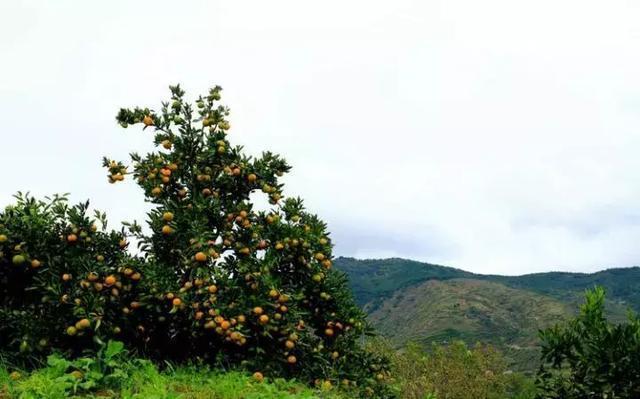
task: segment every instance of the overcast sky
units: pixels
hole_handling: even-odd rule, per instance
[[[282,153],[295,168],[286,179],[286,194],[302,196],[310,209],[327,220],[336,242],[336,254],[363,258],[397,256],[444,264],[478,272],[510,274],[552,270],[587,271],[640,264],[640,3],[635,0],[544,0],[244,1],[2,1],[0,7],[0,205],[5,206],[18,189],[41,195],[70,191],[74,200],[92,199],[93,206],[108,211],[111,222],[144,218],[143,194],[135,184],[108,185],[100,160],[104,154],[124,160],[129,151],[148,149],[150,136],[135,129],[121,130],[113,120],[119,107],[138,105],[156,107],[168,94],[167,85],[180,82],[193,97],[216,83],[224,87],[224,101],[232,108],[231,140],[244,145],[253,155],[267,149]]]

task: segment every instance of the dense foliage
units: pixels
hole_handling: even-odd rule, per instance
[[[537,382],[540,389],[539,399],[616,398],[640,398],[640,320],[637,315],[629,313],[628,323],[612,324],[606,319],[604,308],[605,291],[600,287],[586,293],[586,300],[579,315],[574,319],[564,324],[560,324],[541,332],[543,363],[538,374]]]
[[[291,169],[283,158],[268,152],[255,159],[244,154],[241,147],[233,147],[228,139],[228,109],[219,104],[221,89],[217,87],[191,105],[184,98],[184,93],[179,86],[171,87],[171,98],[157,112],[147,108],[121,109],[116,119],[124,127],[141,123],[159,149],[145,155],[131,153],[131,166],[106,158],[102,160],[112,184],[132,175],[154,207],[148,215],[149,234],[135,222],[118,232],[106,230],[106,218],[103,214],[87,215],[88,203],[70,207],[61,196],[44,203],[22,195],[0,215],[0,350],[22,358],[41,357],[53,348],[78,353],[94,349],[110,339],[117,339],[146,356],[158,359],[201,361],[216,364],[239,365],[263,375],[295,377],[320,384],[338,384],[368,395],[384,395],[388,373],[384,359],[360,349],[357,339],[371,330],[352,297],[344,275],[332,269],[332,244],[323,221],[306,211],[300,198],[284,198],[280,177]],[[131,242],[137,243],[139,251],[134,257],[127,249]],[[266,195],[263,207],[258,194]]]
[[[298,382],[281,379],[269,379],[259,380],[249,374],[240,372],[222,372],[203,366],[198,367],[186,366],[170,367],[161,371],[150,360],[129,358],[121,343],[110,341],[101,351],[93,356],[68,359],[56,354],[49,355],[46,366],[30,371],[11,369],[0,363],[0,398],[42,399],[89,398],[156,399],[193,399],[197,398],[218,399],[236,399],[253,398],[257,399],[330,398],[344,398],[340,391],[330,386],[322,386],[314,389],[306,387]]]
[[[503,354],[491,346],[478,344],[472,347],[467,346],[463,341],[454,341],[447,345],[432,345],[428,350],[419,345],[411,343],[399,351],[394,351],[387,342],[376,339],[370,343],[376,350],[391,354],[392,370],[399,396],[404,399],[446,398],[451,399],[507,399],[532,399],[535,394],[535,387],[532,379],[518,373],[508,372],[506,364]]]

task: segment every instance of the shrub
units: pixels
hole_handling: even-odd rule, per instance
[[[537,374],[537,384],[540,391],[538,398],[561,398],[565,399],[582,398],[633,398],[640,397],[640,319],[630,311],[628,323],[610,324],[604,314],[605,290],[599,287],[586,293],[586,300],[582,307],[579,315],[574,319],[541,332],[543,364]]]
[[[300,378],[328,388],[337,384],[353,387],[368,395],[384,395],[388,372],[385,360],[358,347],[357,338],[372,331],[351,296],[344,275],[332,269],[332,244],[324,222],[306,211],[300,198],[284,198],[280,177],[291,169],[284,159],[268,151],[253,159],[228,141],[228,109],[219,104],[221,89],[217,86],[190,106],[179,85],[171,88],[171,98],[157,113],[147,108],[121,109],[116,120],[124,127],[141,123],[159,149],[146,155],[131,153],[131,166],[104,157],[109,183],[117,183],[132,175],[154,207],[148,214],[149,234],[137,223],[127,223],[121,232],[103,230],[107,219],[102,213],[87,217],[88,203],[70,207],[62,196],[43,203],[23,195],[0,215],[0,348],[27,356],[47,353],[52,347],[78,354],[110,339],[118,339],[141,354],[156,359],[187,360],[242,367],[269,375]],[[130,242],[137,242],[139,253],[134,256],[126,250]],[[270,205],[260,208],[258,194],[264,193]]]
[[[477,398],[482,399],[499,399],[508,398],[529,399],[534,397],[533,381],[524,375],[507,371],[504,356],[493,347],[479,344],[470,349],[463,341],[455,341],[447,345],[433,344],[429,351],[416,344],[409,344],[400,351],[394,351],[388,343],[380,340],[372,340],[371,345],[379,351],[391,354],[392,370],[399,396],[406,399],[440,398],[457,399]]]

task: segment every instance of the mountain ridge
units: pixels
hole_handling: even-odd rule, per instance
[[[586,289],[599,285],[607,290],[607,315],[613,321],[620,321],[626,318],[628,309],[640,311],[640,267],[612,268],[592,273],[552,272],[533,273],[516,276],[486,275],[469,272],[461,269],[398,258],[360,260],[346,257],[338,257],[334,262],[336,269],[346,273],[356,301],[369,315],[370,320],[376,329],[398,348],[411,341],[427,346],[431,343],[445,343],[459,338],[470,344],[480,342],[492,344],[504,351],[512,368],[521,371],[533,371],[536,367],[539,352],[537,335],[539,330],[569,318],[577,313]]]

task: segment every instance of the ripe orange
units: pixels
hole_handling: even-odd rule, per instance
[[[162,193],[162,188],[158,187],[156,187],[152,189],[151,194],[154,196],[160,196]]]
[[[90,321],[87,319],[85,318],[80,320],[75,324],[75,328],[78,330],[83,330],[90,327],[91,325]]]
[[[141,274],[137,272],[131,275],[131,279],[135,281],[139,281],[141,277]]]
[[[237,318],[238,322],[240,323],[244,323],[246,321],[246,317],[243,315],[239,315]]]
[[[173,221],[174,217],[174,215],[172,212],[168,212],[168,211],[163,213],[162,217],[165,222],[169,222]]]
[[[115,276],[111,275],[105,278],[105,284],[108,286],[110,286],[116,283],[117,280],[116,280]]]
[[[268,323],[269,321],[269,317],[266,315],[261,315],[259,318],[259,323],[263,325]]]
[[[210,285],[208,288],[208,292],[211,294],[215,294],[217,291],[217,286],[215,285]]]
[[[253,374],[253,378],[258,382],[262,382],[264,381],[264,377],[262,373],[260,372],[256,372]]]
[[[224,320],[220,325],[223,330],[228,330],[231,326],[229,321]]]
[[[329,337],[333,337],[334,335],[334,330],[330,328],[326,328],[328,329],[325,329],[325,335]]]
[[[92,282],[94,282],[98,280],[99,276],[94,272],[90,272],[87,277],[88,280]]]
[[[194,257],[196,261],[201,262],[205,262],[207,259],[207,255],[203,252],[197,252]]]
[[[62,276],[62,280],[66,282],[71,280],[72,277],[71,274],[63,274]]]
[[[285,347],[288,349],[293,349],[295,347],[295,343],[293,341],[289,340],[288,339],[285,343]]]
[[[22,375],[17,371],[15,371],[9,374],[9,378],[14,381],[21,379]]]
[[[168,225],[164,225],[162,228],[162,233],[165,235],[169,235],[173,233],[173,229]]]
[[[172,142],[169,140],[163,140],[161,144],[162,144],[163,148],[170,150],[172,147]]]
[[[297,362],[297,358],[293,355],[291,355],[287,357],[287,362],[290,364],[295,364]]]
[[[253,183],[257,180],[257,176],[254,174],[252,173],[247,176],[247,181],[248,179],[249,183]]]
[[[145,115],[143,119],[143,124],[146,126],[150,126],[154,124],[153,118],[149,115]]]
[[[260,315],[264,312],[263,311],[262,307],[255,307],[253,310],[254,314],[259,315]]]
[[[172,305],[175,307],[177,307],[181,305],[182,303],[181,299],[179,298],[174,298],[172,301]]]
[[[78,238],[76,234],[71,234],[67,236],[67,240],[69,243],[73,243],[77,241]]]

